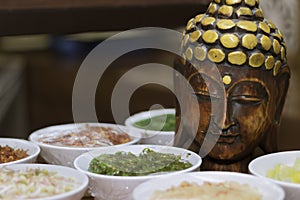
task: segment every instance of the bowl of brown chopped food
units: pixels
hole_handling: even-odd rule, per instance
[[[29,136],[29,140],[39,145],[41,149],[41,156],[47,163],[73,167],[73,162],[76,157],[82,154],[93,150],[100,149],[111,146],[121,146],[125,145],[134,144],[138,142],[140,138],[139,134],[129,130],[127,127],[121,125],[104,123],[75,123],[71,124],[67,124],[52,126],[41,129],[34,132]]]
[[[34,163],[36,160],[40,152],[40,150],[39,146],[29,141],[21,139],[9,138],[0,138],[0,166],[11,165],[9,164],[26,163]]]

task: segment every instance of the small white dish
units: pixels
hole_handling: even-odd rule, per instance
[[[140,141],[141,144],[151,144],[162,145],[173,146],[174,142],[175,128],[174,126],[174,131],[163,131],[151,130],[147,129],[147,125],[145,128],[140,128],[135,126],[134,124],[139,121],[147,119],[150,119],[154,117],[163,115],[172,114],[175,116],[175,109],[171,108],[169,109],[163,109],[151,110],[138,113],[131,116],[125,120],[125,125],[131,129],[131,130],[138,131],[141,135],[142,137]],[[163,123],[161,128],[162,128],[164,124]]]
[[[172,175],[167,177],[162,177],[150,180],[141,184],[135,188],[132,195],[134,200],[139,200],[141,199],[146,200],[150,200],[151,195],[157,190],[163,191],[169,189],[173,186],[175,187],[179,186],[182,182],[195,183],[201,185],[205,182],[218,183],[232,181],[236,182],[240,184],[246,184],[252,188],[257,188],[258,192],[262,194],[262,200],[284,200],[284,191],[278,186],[267,181],[251,175],[233,172],[208,171],[204,171],[202,172],[193,172],[181,174]],[[201,193],[199,193],[199,197],[201,197]]]
[[[202,160],[200,156],[188,150],[175,147],[164,146],[160,145],[129,145],[131,146],[110,147],[103,149],[101,149],[86,153],[80,156],[75,159],[74,164],[75,168],[82,172],[86,174],[90,177],[90,183],[89,187],[92,195],[98,200],[102,199],[117,200],[131,200],[131,194],[134,188],[139,184],[147,180],[154,178],[160,177],[167,176],[171,174],[176,174],[188,172],[198,170],[201,164]],[[89,165],[92,159],[102,154],[113,154],[119,151],[130,152],[138,156],[144,148],[149,148],[157,152],[164,153],[171,153],[177,155],[181,155],[182,159],[186,160],[192,164],[192,167],[183,170],[160,174],[153,175],[139,176],[115,176],[98,174],[88,171]]]
[[[26,151],[29,156],[22,159],[10,162],[0,164],[0,167],[13,164],[24,163],[32,163],[36,162],[36,160],[40,152],[40,150],[39,146],[32,142],[25,140],[21,139],[9,138],[0,138],[0,144],[1,146],[5,146],[7,145],[12,148],[15,149],[22,149]]]
[[[266,177],[267,171],[275,168],[276,165],[281,164],[285,165],[292,166],[297,158],[300,158],[300,151],[284,151],[286,152],[281,152],[269,154],[259,157],[250,162],[249,166],[248,166],[250,173],[254,175],[265,179],[282,187],[285,191],[287,200],[299,200],[300,196],[300,184],[281,181],[273,179]]]

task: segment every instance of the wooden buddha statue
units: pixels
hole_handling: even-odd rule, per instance
[[[255,149],[260,147],[265,153],[277,151],[277,136],[280,119],[289,83],[290,73],[286,57],[286,46],[280,30],[269,20],[264,19],[263,13],[259,6],[259,0],[213,0],[205,13],[198,15],[189,21],[184,32],[182,44],[182,58],[176,60],[174,66],[176,70],[174,80],[176,96],[184,100],[183,106],[178,104],[176,109],[177,127],[175,138],[175,146],[186,148],[198,153],[204,158],[201,170],[219,170],[247,172],[247,167]],[[178,73],[184,76],[185,80],[179,78]],[[192,90],[187,89],[187,83],[191,86]]]

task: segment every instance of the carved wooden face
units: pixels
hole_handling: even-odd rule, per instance
[[[189,82],[193,88],[198,99],[200,116],[198,131],[195,140],[201,146],[205,137],[211,145],[215,143],[213,148],[208,155],[215,159],[238,159],[253,150],[263,138],[270,127],[275,121],[276,104],[274,100],[276,97],[276,85],[272,76],[269,72],[255,69],[235,67],[217,66],[220,74],[219,78],[214,76],[212,71],[206,69],[201,72],[191,74],[188,78]],[[190,105],[189,112],[198,112]]]
[[[290,73],[286,57],[286,46],[280,30],[271,22],[263,18],[263,13],[259,6],[259,0],[212,0],[210,5],[204,14],[200,14],[189,20],[183,35],[181,50],[182,58],[175,61],[174,68],[187,79],[193,89],[187,89],[186,84],[176,72],[174,80],[176,97],[185,103],[176,106],[177,127],[174,144],[177,146],[187,148],[204,156],[208,155],[211,159],[206,159],[207,165],[203,168],[212,169],[224,169],[223,164],[229,165],[249,157],[256,147],[260,146],[265,153],[277,150],[276,135],[285,98],[288,87]],[[237,165],[236,169],[241,171],[245,169]],[[196,114],[201,114],[198,118]]]

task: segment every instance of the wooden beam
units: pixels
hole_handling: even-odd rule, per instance
[[[59,9],[82,8],[108,7],[123,7],[152,6],[156,6],[187,5],[196,5],[194,4],[203,5],[207,5],[211,0],[0,0],[0,10],[4,11],[27,10],[34,10],[38,9],[38,10],[42,9],[46,10]]]
[[[117,31],[126,30],[139,27],[156,26],[154,27],[176,28],[185,25],[188,19],[196,15],[205,11],[208,5],[208,0],[155,0],[130,0],[126,1],[96,0],[74,1],[70,0],[9,0],[0,0],[0,36],[49,33],[50,34],[64,34],[94,31]]]

